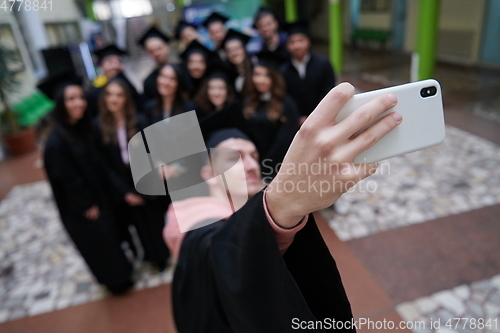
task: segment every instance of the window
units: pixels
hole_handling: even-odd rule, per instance
[[[49,23],[45,24],[46,30],[49,40],[51,46],[61,46],[80,43],[82,39],[77,22],[66,22],[64,23]]]
[[[0,45],[15,51],[20,52],[18,47],[13,33],[10,24],[0,24]],[[17,61],[8,64],[10,70],[17,72],[24,71],[25,68],[20,53]]]
[[[390,11],[391,7],[391,0],[362,0],[361,3],[361,11],[364,12],[386,12]],[[397,0],[395,1],[399,1],[401,0]]]

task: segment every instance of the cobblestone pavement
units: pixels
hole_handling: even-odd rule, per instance
[[[35,315],[107,297],[107,291],[96,282],[62,226],[48,182],[42,181],[26,185],[16,186],[0,204],[0,323],[22,317]],[[172,278],[172,268],[160,274],[151,265],[135,263],[136,290],[170,282]]]
[[[414,328],[412,332],[419,333],[446,333],[458,332],[462,333],[475,332],[493,333],[500,332],[500,275],[497,275],[490,279],[475,282],[470,285],[461,285],[449,290],[445,290],[428,296],[419,298],[413,301],[400,304],[395,309],[405,321],[413,322],[416,327],[416,321],[424,323],[424,327],[418,329]]]
[[[452,127],[447,127],[447,138],[442,145],[392,159],[381,164],[379,173],[355,187],[354,191],[343,196],[336,204],[336,212],[325,210],[325,214],[330,220],[330,225],[342,241],[358,238],[382,231],[474,209],[500,202],[500,148],[490,142]],[[48,182],[43,181],[26,185],[16,186],[0,204],[0,322],[43,313],[107,297],[106,291],[97,284],[62,227]],[[398,305],[397,310],[405,320],[425,319],[430,324],[430,318],[446,318],[450,315],[475,318],[491,316],[499,318],[499,276],[488,281],[484,281],[442,292],[410,302]],[[172,278],[172,268],[160,274],[146,263],[136,268],[136,290],[170,282]],[[475,330],[447,330],[442,326],[441,332],[472,332]],[[433,332],[431,329],[413,332]],[[491,330],[483,332],[499,332]]]
[[[377,174],[361,182],[337,201],[334,212],[330,209],[324,210],[325,216],[329,219],[331,227],[342,241],[368,236],[371,234],[416,223],[424,222],[448,215],[455,214],[495,204],[500,202],[500,147],[488,141],[451,126],[447,126],[447,137],[441,145],[381,162]]]

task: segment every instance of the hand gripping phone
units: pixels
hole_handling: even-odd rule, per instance
[[[342,108],[336,118],[337,123],[345,119],[358,108],[377,97],[392,93],[399,99],[396,106],[377,117],[368,127],[386,115],[394,111],[400,113],[403,118],[402,122],[373,146],[360,154],[355,158],[354,163],[371,163],[412,152],[440,144],[445,140],[445,128],[441,89],[438,81],[430,79],[382,89],[354,95]]]

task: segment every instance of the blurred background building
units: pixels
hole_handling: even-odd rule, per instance
[[[338,1],[270,0],[264,3],[288,21],[307,20],[310,25],[310,34],[317,46],[328,52],[337,73],[344,73],[350,69],[352,50],[371,50],[387,56],[378,58],[380,63],[390,54],[413,56],[410,66],[404,68],[404,82],[433,76],[434,56],[440,62],[466,67],[499,69],[500,65],[500,31],[498,19],[500,4],[494,0],[459,0],[423,1],[361,0]],[[4,45],[19,50],[22,57],[19,67],[21,86],[10,98],[11,103],[19,102],[35,93],[35,83],[50,73],[71,69],[92,80],[96,75],[90,52],[102,45],[113,42],[128,50],[128,62],[133,73],[132,78],[138,86],[150,65],[144,51],[135,42],[148,25],[155,24],[167,32],[173,33],[178,20],[182,17],[191,22],[199,22],[212,10],[229,13],[232,18],[228,25],[249,32],[254,14],[258,7],[264,4],[260,0],[195,1],[127,0],[71,0],[49,1],[45,0],[35,10],[24,3],[4,1],[0,14],[0,42]]]

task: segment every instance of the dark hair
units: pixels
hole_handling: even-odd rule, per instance
[[[161,75],[161,71],[166,67],[170,66],[174,71],[176,76],[177,82],[177,86],[172,107],[171,116],[177,115],[184,112],[184,103],[186,99],[186,82],[185,82],[182,74],[182,70],[180,66],[175,64],[166,64],[160,67],[158,77]],[[156,93],[156,106],[152,112],[157,116],[162,114],[162,107],[163,103],[162,98],[157,88]]]
[[[256,28],[258,23],[263,17],[267,16],[271,16],[276,21],[278,25],[278,29],[280,28],[282,24],[281,19],[277,14],[272,11],[267,9],[263,9],[258,12],[254,19],[254,27]]]
[[[92,136],[92,132],[90,118],[87,107],[82,118],[73,126],[69,122],[70,119],[65,105],[65,96],[66,88],[72,86],[76,86],[82,89],[83,94],[83,89],[81,85],[75,84],[70,84],[72,85],[67,85],[61,88],[56,92],[54,100],[55,104],[54,108],[52,112],[52,117],[54,122],[62,127],[64,133],[70,141],[74,141],[74,134],[75,128],[78,130],[89,140]],[[86,100],[84,93],[82,97]]]
[[[250,56],[242,42],[242,46],[244,50],[245,56],[244,62],[243,65],[245,71],[244,76],[244,83],[242,89],[240,93],[243,96],[245,96],[250,92],[252,84],[251,75],[253,68],[253,64],[251,60]],[[237,66],[230,62],[229,59],[226,59],[226,65],[229,69],[229,70],[239,74],[237,67]]]
[[[224,81],[226,85],[227,95],[226,100],[224,104],[224,107],[231,105],[236,102],[236,94],[232,85],[226,80],[220,77],[214,77],[212,78],[208,78],[203,82],[194,99],[194,101],[203,113],[208,113],[213,110],[215,106],[211,102],[208,95],[208,88],[209,82],[215,79],[220,79]]]
[[[102,88],[99,99],[99,127],[104,143],[111,143],[116,144],[118,143],[115,120],[113,116],[106,106],[105,97],[109,85],[113,84],[117,84],[123,89],[125,97],[124,115],[128,139],[137,133],[137,120],[135,112],[135,105],[129,88],[127,84],[123,79],[115,78],[111,80]]]
[[[262,67],[267,69],[267,74],[271,80],[271,98],[267,106],[266,113],[267,118],[272,121],[286,121],[283,115],[283,102],[286,92],[286,88],[284,79],[278,71],[272,68],[257,65],[254,67]],[[248,119],[254,115],[258,106],[259,106],[261,93],[258,91],[252,83],[251,89],[248,95],[243,112],[244,116]]]

